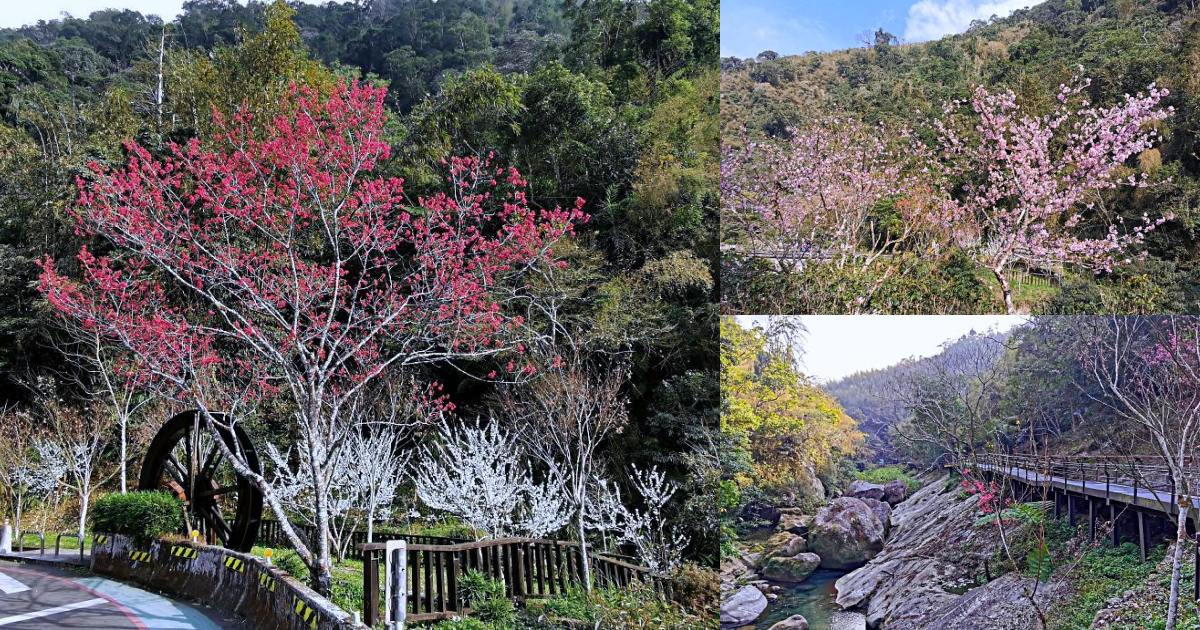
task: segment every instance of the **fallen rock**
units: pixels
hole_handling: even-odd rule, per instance
[[[896,479],[886,483],[883,487],[884,491],[884,495],[883,500],[893,507],[907,499],[908,487],[904,481]]]
[[[859,499],[867,504],[875,516],[879,519],[885,534],[889,531],[891,525],[890,521],[891,511],[891,506],[886,502],[869,498]]]
[[[770,626],[769,630],[808,630],[809,626],[808,621],[801,615],[796,614]]]
[[[802,536],[806,535],[810,523],[813,517],[800,514],[792,514],[781,510],[781,515],[778,524],[779,530],[788,532]]]
[[[763,576],[770,580],[794,583],[801,582],[808,578],[821,564],[821,559],[817,554],[805,552],[789,557],[771,557],[765,564],[762,572]]]
[[[790,557],[802,552],[807,551],[807,544],[805,538],[786,531],[774,535],[768,540],[764,548],[762,559],[764,562],[776,556]]]
[[[738,590],[722,602],[720,610],[720,624],[722,628],[733,628],[749,624],[756,620],[766,609],[768,602],[766,597],[758,588],[748,585]]]
[[[818,512],[809,528],[808,549],[821,557],[821,568],[842,569],[858,567],[872,558],[884,548],[884,526],[869,505],[860,499],[851,497],[842,497],[832,501]]]
[[[885,490],[883,485],[873,483],[861,480],[856,480],[851,483],[845,494],[846,497],[863,498],[869,498],[877,500],[883,500],[885,495]]]

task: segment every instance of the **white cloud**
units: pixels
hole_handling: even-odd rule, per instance
[[[946,35],[964,32],[973,20],[986,20],[993,16],[1005,17],[1018,9],[1027,8],[1038,3],[1042,0],[920,0],[909,8],[904,39],[909,42],[926,41],[939,38]]]

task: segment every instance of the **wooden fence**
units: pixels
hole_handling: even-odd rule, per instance
[[[375,531],[373,535],[373,542],[384,543],[390,540],[405,540],[408,544],[449,545],[470,542],[469,539]],[[263,519],[257,539],[257,545],[284,548],[292,547],[284,533],[278,521]],[[362,545],[367,544],[367,536],[365,531],[358,530],[351,533],[351,542],[345,557],[353,559],[363,559]],[[306,541],[311,542],[314,537],[314,528],[308,526],[292,524],[294,528]]]
[[[405,544],[405,597],[406,621],[437,620],[463,615],[468,612],[459,588],[460,579],[470,569],[504,582],[507,597],[517,600],[565,595],[571,587],[583,583],[582,554],[578,542],[511,538],[446,545]],[[361,551],[364,557],[364,621],[372,626],[381,619],[380,565],[385,561],[386,543],[362,544]],[[636,581],[650,579],[649,569],[619,559],[594,553],[588,553],[595,584],[604,587],[624,587]]]

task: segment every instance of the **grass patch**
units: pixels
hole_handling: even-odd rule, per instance
[[[1128,590],[1136,588],[1147,580],[1163,557],[1165,552],[1163,547],[1156,547],[1145,562],[1141,561],[1137,546],[1132,543],[1126,543],[1114,548],[1108,544],[1086,551],[1074,573],[1075,596],[1063,605],[1055,607],[1050,625],[1052,629],[1071,630],[1090,627],[1097,612],[1101,610],[1109,599]]]
[[[858,479],[872,483],[883,484],[896,480],[899,480],[905,483],[909,494],[913,493],[920,489],[922,485],[920,481],[900,466],[883,466],[872,468],[858,472],[854,475]]]

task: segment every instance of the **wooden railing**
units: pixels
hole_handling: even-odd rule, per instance
[[[470,569],[504,582],[507,597],[518,600],[559,596],[584,583],[581,548],[577,542],[512,538],[444,545],[408,544],[405,550],[404,600],[407,621],[435,620],[464,615],[468,612],[459,586],[463,575]],[[364,622],[372,626],[381,619],[381,590],[380,575],[386,547],[385,542],[361,545],[364,562]],[[651,580],[649,570],[626,561],[600,554],[588,553],[594,584],[604,587],[623,587],[639,580]]]
[[[449,545],[470,542],[469,539],[377,531],[372,536],[373,542],[382,543],[391,540],[404,540],[409,544]],[[291,547],[291,543],[284,534],[280,524],[274,520],[263,520],[260,527],[257,542],[260,546],[281,547]],[[367,535],[365,531],[358,530],[352,533],[346,557],[352,559],[363,559],[362,545],[367,544]],[[311,543],[314,536],[314,529],[304,525],[292,525],[306,541]]]
[[[1172,513],[1177,502],[1174,474],[1163,462],[1161,457],[1153,455],[1119,456],[1064,456],[994,453],[975,455],[966,465],[979,464],[1007,476],[1019,479],[1022,471],[1059,479],[1063,484],[1082,483],[1103,489],[1107,498],[1115,485],[1129,487],[1134,499],[1171,496],[1169,502],[1164,501],[1163,511]],[[1184,471],[1190,488],[1200,488],[1200,458],[1189,457]]]

